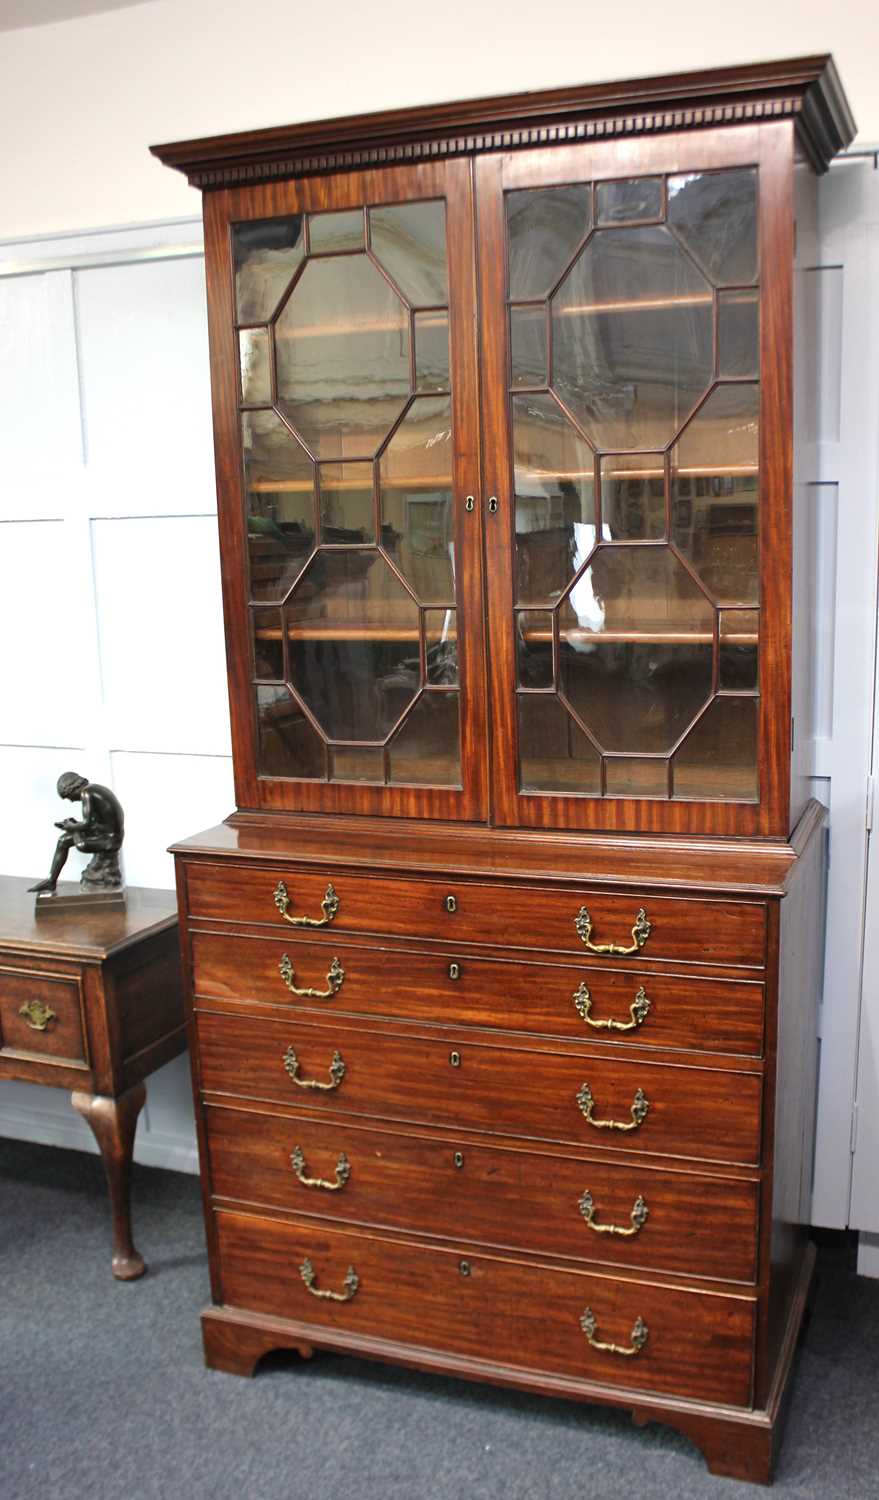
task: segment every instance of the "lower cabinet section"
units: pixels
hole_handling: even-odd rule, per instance
[[[393,1341],[408,1349],[436,1350],[525,1370],[548,1372],[622,1390],[664,1394],[746,1408],[751,1401],[755,1312],[754,1297],[662,1285],[581,1269],[569,1269],[333,1228],[324,1223],[288,1221],[221,1210],[215,1213],[223,1304],[303,1324],[316,1344],[336,1331]]]

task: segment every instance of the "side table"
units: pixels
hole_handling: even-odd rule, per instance
[[[130,1215],[130,1169],[137,1119],[146,1097],[144,1079],[186,1047],[175,896],[173,892],[128,887],[126,909],[94,909],[74,915],[58,914],[36,920],[30,879],[0,876],[0,1077],[70,1089],[72,1106],[87,1120],[98,1142],[109,1187],[113,1229],[112,1273],[117,1279],[132,1280],[143,1274],[146,1265],[132,1242]]]

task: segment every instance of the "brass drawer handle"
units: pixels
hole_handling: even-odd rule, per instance
[[[631,1344],[627,1346],[599,1341],[596,1337],[596,1318],[590,1307],[586,1307],[580,1319],[580,1326],[590,1346],[597,1350],[627,1357],[637,1356],[643,1349],[648,1341],[649,1331],[640,1315],[636,1320],[631,1333]]]
[[[592,920],[586,907],[582,905],[575,919],[575,927],[583,943],[590,952],[601,954],[631,955],[637,952],[644,946],[651,932],[651,924],[643,907],[639,909],[631,932],[633,941],[631,947],[612,943],[600,944],[591,942]]]
[[[359,1277],[352,1266],[348,1267],[344,1280],[345,1291],[340,1293],[330,1290],[319,1289],[316,1285],[316,1275],[311,1262],[307,1257],[300,1267],[300,1274],[308,1291],[315,1297],[341,1302],[347,1302],[353,1298],[359,1288]]]
[[[304,1186],[311,1188],[318,1188],[330,1191],[337,1191],[344,1187],[350,1176],[350,1164],[345,1154],[340,1152],[336,1165],[335,1182],[315,1177],[309,1177],[306,1173],[304,1157],[301,1147],[297,1144],[291,1155],[291,1162],[295,1175]]]
[[[631,1225],[625,1228],[610,1224],[599,1224],[595,1222],[594,1213],[595,1213],[592,1195],[587,1188],[579,1199],[579,1208],[588,1227],[598,1234],[606,1234],[617,1237],[633,1237],[639,1233],[647,1219],[649,1211],[645,1201],[640,1195],[636,1199],[630,1214]]]
[[[314,918],[306,916],[293,917],[289,915],[290,898],[285,883],[280,879],[274,893],[274,902],[284,920],[295,926],[304,927],[321,927],[329,924],[337,914],[340,902],[332,884],[328,884],[321,906],[323,913],[322,918]]]
[[[279,972],[288,990],[295,996],[319,999],[331,999],[336,995],[345,978],[345,972],[337,957],[334,957],[326,976],[327,986],[325,990],[308,987],[299,989],[294,985],[295,971],[288,955],[284,954],[279,964]]]
[[[630,1111],[632,1117],[630,1122],[622,1123],[612,1120],[602,1120],[593,1118],[594,1101],[589,1082],[584,1082],[577,1094],[577,1102],[587,1122],[595,1128],[626,1132],[635,1130],[642,1124],[649,1110],[649,1103],[641,1088],[637,1090]]]
[[[339,1086],[345,1074],[346,1067],[342,1057],[338,1050],[334,1052],[329,1070],[331,1081],[327,1082],[310,1079],[302,1079],[298,1077],[299,1062],[292,1045],[287,1048],[283,1058],[284,1068],[291,1080],[300,1087],[311,1090],[324,1091],[332,1091]]]
[[[629,1008],[631,1020],[624,1023],[613,1019],[596,1020],[591,1017],[592,997],[585,983],[581,983],[578,989],[573,996],[573,1001],[578,1012],[585,1023],[592,1028],[600,1031],[607,1030],[621,1032],[627,1032],[640,1027],[649,1012],[651,1003],[642,985],[638,990]]]
[[[50,1007],[40,1000],[33,1000],[23,1004],[20,1008],[19,1014],[24,1018],[29,1028],[37,1031],[44,1032],[49,1028],[50,1022],[57,1019],[56,1014]]]

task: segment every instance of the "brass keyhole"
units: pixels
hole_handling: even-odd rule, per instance
[[[461,973],[461,969],[459,964],[453,961],[449,964],[448,975],[451,980],[459,980]]]
[[[472,512],[475,507],[475,499],[473,495],[468,495],[465,500],[465,508],[467,512]]]
[[[445,899],[445,904],[446,910],[450,913],[454,913],[457,909],[457,903],[454,895],[448,895]]]
[[[460,1067],[461,1063],[461,1054],[455,1050],[450,1053],[449,1060],[451,1067]]]
[[[459,1264],[459,1271],[462,1276],[469,1277],[471,1273],[471,1264],[466,1260],[462,1260]]]
[[[456,1151],[453,1158],[454,1166],[457,1168],[462,1168],[464,1164],[464,1157],[462,1152]]]

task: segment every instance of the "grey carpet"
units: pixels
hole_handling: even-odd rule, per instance
[[[656,1425],[637,1431],[625,1414],[511,1393],[324,1354],[305,1365],[291,1355],[270,1355],[252,1382],[203,1369],[198,1314],[209,1295],[197,1180],[176,1173],[134,1169],[135,1238],[151,1269],[139,1283],[118,1284],[109,1275],[109,1228],[100,1163],[82,1154],[0,1139],[0,1495],[3,1500],[136,1500],[153,1496],[168,1500],[319,1500],[350,1496],[362,1500],[647,1500],[744,1497],[761,1491],[708,1475],[700,1455],[683,1437]],[[774,1493],[797,1500],[876,1500],[879,1495],[879,1284],[855,1277],[849,1247],[824,1246],[816,1307],[798,1357],[793,1400]]]

